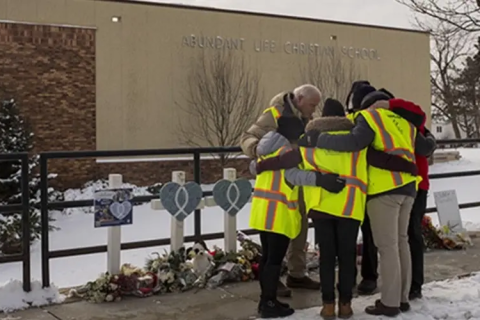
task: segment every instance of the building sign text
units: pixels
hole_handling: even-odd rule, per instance
[[[244,51],[251,50],[255,52],[278,53],[302,55],[314,55],[318,56],[327,55],[334,55],[336,46],[332,45],[323,45],[313,42],[297,42],[289,41],[281,42],[270,39],[257,39],[252,41],[248,41],[243,38],[231,38],[219,36],[203,36],[193,34],[182,37],[182,46],[191,48],[210,49],[220,49]],[[352,59],[375,60],[380,60],[379,52],[373,48],[346,46],[338,46],[339,50],[341,54]]]

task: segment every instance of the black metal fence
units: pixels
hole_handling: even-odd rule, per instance
[[[215,154],[236,153],[241,152],[240,147],[215,147],[211,148],[189,148],[167,149],[139,150],[102,151],[45,152],[40,154],[41,202],[41,218],[42,232],[41,237],[42,265],[42,282],[44,287],[48,287],[50,283],[50,272],[49,259],[56,258],[107,252],[107,245],[50,251],[49,248],[49,210],[92,206],[93,200],[55,202],[49,203],[48,198],[48,159],[75,159],[129,157],[144,156],[193,155],[194,169],[193,167],[194,181],[200,184],[201,171],[200,162],[201,154]],[[194,215],[194,235],[185,238],[186,242],[194,241],[200,238],[206,240],[217,239],[223,237],[223,233],[210,234],[206,235],[201,235],[201,210],[195,210]],[[157,246],[167,245],[171,242],[169,238],[134,242],[122,243],[121,250],[134,249]],[[153,199],[159,198],[153,195],[136,197],[131,201],[135,204],[140,204],[149,202]],[[211,195],[211,192],[204,192],[204,196]]]
[[[22,262],[22,267],[23,289],[27,292],[31,290],[31,277],[30,248],[30,240],[31,236],[30,229],[30,204],[29,193],[29,157],[28,153],[12,153],[8,154],[0,154],[0,161],[19,162],[21,163],[21,204],[12,204],[0,206],[0,214],[6,217],[13,214],[21,213],[22,225],[22,254],[17,254],[0,256],[0,264],[12,262]]]
[[[49,202],[48,197],[48,159],[69,159],[104,158],[150,156],[193,155],[194,168],[193,166],[194,181],[200,184],[201,171],[200,162],[201,154],[214,154],[237,153],[241,152],[240,147],[219,147],[217,148],[193,148],[138,150],[106,151],[45,152],[40,154],[41,202],[41,223],[42,227],[41,242],[42,260],[41,264],[42,272],[42,282],[44,287],[48,287],[50,283],[50,259],[106,252],[107,246],[103,245],[88,247],[50,251],[49,246],[49,210],[84,207],[92,207],[93,200]],[[24,287],[27,292],[30,288],[30,262],[29,237],[24,237],[24,246],[23,255],[0,257],[0,263],[23,261],[23,271]],[[201,210],[196,210],[194,214],[194,235],[185,237],[187,243],[198,239],[207,240],[220,239],[224,237],[224,232],[201,234]],[[171,243],[169,238],[123,243],[120,247],[125,250],[167,245]],[[28,167],[25,175],[22,175],[22,186],[26,186],[27,191],[22,200],[21,210],[25,219],[23,226],[24,234],[29,233],[28,194]],[[430,175],[430,179],[437,179],[480,175],[480,170],[472,171],[435,174]],[[479,143],[480,139],[466,139],[464,140],[448,140],[438,141],[439,144],[454,144]],[[134,204],[140,204],[149,202],[159,196],[152,195],[150,196],[140,196],[133,199]],[[476,207],[480,206],[480,201],[461,204],[460,209]],[[0,206],[0,213],[20,210],[20,206],[10,209]],[[9,159],[15,155],[0,155],[0,160]],[[254,230],[242,230],[249,235],[259,233]],[[428,213],[436,212],[436,208],[427,208]],[[203,196],[211,196],[212,192],[205,191]],[[23,159],[28,159],[26,155],[22,154]]]

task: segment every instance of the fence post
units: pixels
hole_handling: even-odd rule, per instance
[[[237,215],[233,216],[227,212],[224,212],[224,240],[225,252],[236,252],[237,239],[237,235],[236,216]],[[237,177],[237,173],[235,168],[223,168],[223,178],[232,182],[234,182]]]
[[[49,223],[48,200],[48,158],[45,154],[40,154],[40,181],[41,203],[41,241],[42,263],[42,286],[45,288],[50,286],[49,249]]]
[[[177,252],[184,244],[184,221],[179,221],[176,217],[172,216],[171,219],[171,252]],[[172,182],[177,183],[182,186],[185,184],[185,172],[181,171],[172,171]]]
[[[21,194],[22,208],[22,231],[23,241],[22,245],[23,265],[23,288],[25,292],[31,292],[31,257],[30,244],[31,232],[30,209],[30,201],[29,197],[30,193],[29,186],[29,158],[28,154],[24,154],[21,159],[21,188],[22,196]]]
[[[115,226],[111,227],[108,227],[107,248],[107,270],[111,275],[115,274],[119,274],[120,270],[121,258],[121,226]],[[109,189],[120,189],[123,183],[123,179],[122,175],[118,174],[109,174]]]
[[[194,181],[198,184],[200,185],[201,179],[201,159],[200,154],[198,151],[193,153],[194,161],[194,167],[193,171],[194,175]],[[197,208],[194,212],[194,235],[196,239],[196,240],[200,240],[202,235],[201,232],[201,210]]]

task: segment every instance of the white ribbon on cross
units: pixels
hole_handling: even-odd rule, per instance
[[[229,214],[232,209],[236,209],[238,211],[236,212],[240,211],[240,209],[236,204],[240,197],[240,191],[238,187],[235,183],[232,182],[227,189],[226,196],[226,198],[230,206],[227,210],[226,210]],[[232,187],[233,187],[236,192],[236,196],[233,202],[230,196],[230,191]]]
[[[174,217],[177,217],[178,215],[183,213],[186,218],[189,214],[185,211],[186,206],[188,205],[189,199],[189,195],[185,187],[183,186],[181,186],[176,192],[175,194],[174,201],[176,205],[179,209],[178,210],[175,214]],[[180,192],[183,192],[185,195],[185,200],[183,204],[181,205],[180,206],[179,200]]]

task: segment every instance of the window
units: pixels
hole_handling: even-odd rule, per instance
[[[442,133],[442,129],[444,129],[440,126],[437,126],[436,129],[437,134],[438,133]]]

